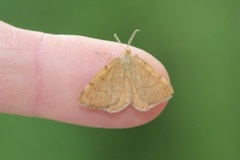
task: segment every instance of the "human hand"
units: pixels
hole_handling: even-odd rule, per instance
[[[0,112],[5,113],[45,118],[79,125],[104,128],[125,128],[132,127],[144,124],[155,118],[163,110],[168,102],[164,102],[146,112],[140,112],[136,110],[131,106],[118,113],[110,113],[103,111],[89,108],[81,106],[78,101],[79,96],[83,89],[88,83],[105,65],[109,63],[108,57],[114,55],[115,57],[119,56],[124,52],[122,48],[118,43],[80,36],[62,35],[56,35],[48,34],[26,30],[16,28],[0,21]],[[169,81],[167,72],[161,63],[144,51],[131,46],[132,53],[137,54],[146,61],[153,67],[163,76]],[[109,54],[104,58],[99,54]]]

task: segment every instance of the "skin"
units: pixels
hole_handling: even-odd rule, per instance
[[[93,77],[106,65],[115,57],[119,57],[124,51],[122,47],[116,42],[106,41],[82,36],[62,35],[56,35],[33,31],[26,30],[17,28],[0,21],[0,112],[4,113],[43,118],[84,126],[107,128],[128,128],[142,125],[152,120],[161,113],[166,106],[167,102],[162,103],[146,112],[140,112],[134,109],[131,105],[119,113],[110,113],[103,111],[89,108],[81,106],[78,101],[79,96],[84,88]],[[148,53],[140,49],[131,47],[132,54],[137,54],[169,81],[169,77],[163,65]]]

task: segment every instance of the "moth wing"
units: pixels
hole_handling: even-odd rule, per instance
[[[133,56],[132,57],[132,63],[131,72],[132,72],[131,76],[131,80],[133,88],[133,96],[132,105],[138,110],[142,111],[146,111],[150,109],[152,107],[171,98],[173,93],[173,89],[171,85],[166,81],[164,77],[159,74],[156,70],[149,65],[143,60],[141,59],[136,55],[135,55]]]
[[[129,86],[129,82],[127,80],[123,65],[121,62],[121,58],[116,58],[110,63],[93,78],[83,91],[80,96],[79,100],[82,105],[94,108],[105,110],[112,113],[121,111],[123,109],[128,106],[130,102],[131,92],[128,91]]]

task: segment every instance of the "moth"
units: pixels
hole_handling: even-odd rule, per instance
[[[124,47],[115,32],[114,36],[119,43],[124,49],[124,52],[122,56],[114,59],[99,72],[89,83],[84,89],[79,97],[79,101],[81,105],[86,106],[92,108],[104,110],[111,113],[116,113],[122,110],[131,104],[136,109],[140,111],[147,111],[151,108],[162,102],[169,100],[172,96],[173,92],[173,88],[170,83],[168,83],[164,77],[160,75],[157,71],[146,62],[142,59],[136,54],[132,55],[130,48],[129,48],[132,41],[136,34],[139,30],[138,29],[133,32],[127,44],[127,47]]]

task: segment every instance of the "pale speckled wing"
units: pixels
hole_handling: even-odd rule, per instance
[[[79,100],[82,105],[94,108],[105,110],[111,113],[117,112],[123,109],[128,106],[128,105],[131,101],[131,91],[129,91],[130,88],[128,78],[125,73],[123,64],[121,62],[121,58],[116,58],[110,63],[93,78],[83,91],[80,96]]]
[[[173,89],[171,85],[167,83],[167,82],[164,77],[163,77],[154,69],[143,60],[141,59],[136,55],[135,55],[133,56],[132,56],[131,77],[130,77],[133,90],[133,95],[132,104],[137,110],[142,111],[146,111],[158,104],[171,98],[173,93]]]

